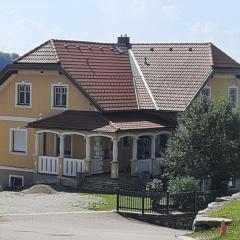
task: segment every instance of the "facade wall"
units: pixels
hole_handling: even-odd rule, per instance
[[[34,157],[33,157],[35,145],[35,129],[26,128],[29,121],[33,121],[38,119],[41,117],[46,117],[60,113],[66,110],[57,110],[52,108],[52,85],[55,84],[68,85],[68,109],[73,110],[94,111],[95,109],[80,91],[67,79],[62,75],[55,71],[45,71],[42,73],[39,71],[19,71],[19,73],[11,76],[4,84],[0,86],[0,166],[4,166],[22,168],[33,169],[34,165]],[[10,129],[12,128],[27,129],[27,150],[26,154],[10,153]],[[22,107],[16,106],[16,83],[22,83],[22,82],[31,84],[31,107]],[[53,155],[54,141],[54,134],[48,134],[46,145],[46,155]],[[79,143],[74,150],[81,157],[83,157],[82,148],[85,150],[85,144]],[[40,149],[43,149],[43,134],[40,135]],[[4,176],[9,172],[5,172],[1,177],[5,179],[4,184],[8,181],[8,177]],[[74,136],[74,142],[79,141],[77,136]],[[40,151],[40,155],[44,153]]]
[[[224,75],[216,74],[207,82],[207,86],[210,86],[211,90],[211,97],[215,97],[222,96],[228,97],[228,88],[231,87],[238,87],[238,109],[240,109],[240,95],[239,97],[240,89],[240,82],[238,78],[237,79],[235,75]]]

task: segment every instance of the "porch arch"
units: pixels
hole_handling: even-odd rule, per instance
[[[58,132],[53,130],[40,130],[35,132],[37,133],[35,134],[46,133],[50,133],[55,134],[59,136],[62,134]]]
[[[89,134],[91,135],[86,135],[86,137],[102,137],[111,138],[109,139],[113,140],[113,136],[112,136],[105,134]]]
[[[86,134],[81,133],[77,132],[65,132],[61,133],[62,136],[71,135],[75,135],[84,136],[82,137],[86,138]]]

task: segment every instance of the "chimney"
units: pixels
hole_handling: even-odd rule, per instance
[[[122,36],[118,37],[118,44],[123,45],[129,45],[130,43],[130,37],[127,36],[127,34],[123,35],[125,36],[121,35]]]

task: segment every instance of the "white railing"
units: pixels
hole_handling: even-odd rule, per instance
[[[58,173],[58,157],[44,156],[39,156],[38,161],[38,171],[39,173],[52,174],[57,175]]]
[[[103,173],[103,163],[104,165],[103,160],[103,158],[101,157],[96,157],[92,159],[92,174],[98,174]]]
[[[150,171],[151,159],[138,159],[137,162],[137,170],[138,174],[145,173],[149,173]]]
[[[77,176],[77,173],[81,173],[85,172],[85,161],[81,159],[76,159],[64,158],[63,163],[63,175],[66,176],[73,176],[73,177]]]

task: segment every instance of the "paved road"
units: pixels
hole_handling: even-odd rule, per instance
[[[156,226],[133,220],[126,219],[115,213],[75,213],[53,214],[40,214],[6,215],[0,218],[0,240],[55,240],[59,239],[76,240],[84,239],[89,240],[129,240],[127,239],[136,240],[144,240],[148,239],[155,240],[155,239],[170,240],[176,239],[176,235],[181,235],[185,232]]]

